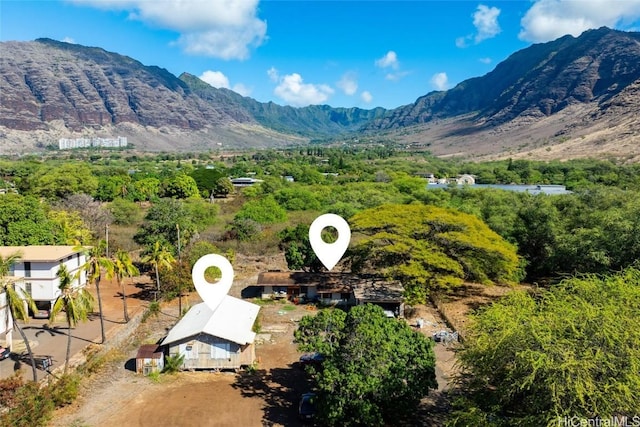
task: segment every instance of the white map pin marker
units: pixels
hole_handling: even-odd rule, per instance
[[[310,243],[317,257],[330,272],[335,265],[339,262],[349,245],[351,236],[351,231],[348,223],[341,217],[335,214],[324,214],[314,220],[309,229],[309,237]],[[338,231],[338,239],[333,243],[325,243],[321,236],[323,229],[330,226],[333,227]]]
[[[228,293],[233,283],[234,273],[232,265],[224,256],[216,254],[209,254],[200,258],[193,267],[192,272],[192,277],[195,288],[199,295],[209,308],[215,310]],[[213,283],[208,282],[205,278],[205,270],[210,267],[216,267],[220,269],[221,273],[221,277],[217,282]]]

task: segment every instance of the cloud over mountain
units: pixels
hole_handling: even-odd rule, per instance
[[[174,42],[183,48],[186,53],[215,57],[226,60],[237,59],[242,60],[250,57],[250,48],[260,46],[266,37],[267,23],[257,17],[258,0],[231,0],[223,1],[177,0],[151,1],[145,0],[70,0],[76,4],[111,10],[122,10],[128,12],[130,18],[163,28],[179,32],[181,36]]]
[[[630,22],[640,17],[640,0],[626,0],[622,1],[600,0],[579,1],[565,0],[537,0],[521,20],[522,29],[519,35],[520,39],[533,42],[546,42],[568,34],[576,36],[589,29],[598,28],[602,26],[613,27],[618,27],[626,22]]]

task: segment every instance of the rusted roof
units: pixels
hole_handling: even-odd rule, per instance
[[[289,272],[273,271],[259,273],[257,286],[297,286],[304,287],[315,286],[318,292],[349,292],[353,290],[356,298],[372,302],[391,301],[402,301],[403,287],[399,281],[389,281],[373,276],[334,272],[312,273],[297,271]]]
[[[331,286],[348,284],[356,280],[360,280],[359,277],[349,273],[335,273],[330,272],[318,273],[314,273],[299,271],[282,272],[280,271],[261,272],[258,277],[257,286]]]
[[[354,295],[357,300],[364,303],[369,302],[397,302],[399,303],[403,301],[403,297],[404,289],[402,285],[399,281],[388,281],[372,279],[367,279],[357,284],[353,289]]]
[[[157,359],[163,357],[163,352],[159,350],[159,346],[156,344],[145,344],[140,347],[137,353],[136,359]]]

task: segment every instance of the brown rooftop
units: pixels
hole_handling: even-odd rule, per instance
[[[31,246],[0,246],[0,256],[5,258],[17,253],[20,257],[20,261],[52,262],[59,261],[71,255],[73,255],[79,252],[74,246],[59,246],[37,245]]]
[[[260,273],[258,277],[257,286],[297,286],[304,287],[315,286],[318,292],[349,292],[353,290],[357,299],[370,302],[401,301],[404,289],[399,281],[388,281],[378,277],[359,275],[348,273],[329,272],[315,273],[297,271],[291,272],[270,271]]]
[[[353,289],[354,295],[357,300],[363,302],[403,302],[403,297],[404,289],[402,285],[399,281],[388,281],[372,279],[367,279],[357,284]]]
[[[327,272],[320,272],[316,273],[299,271],[291,271],[287,272],[277,271],[268,271],[259,274],[257,284],[259,286],[329,286],[352,285],[362,280],[362,277],[349,273]]]
[[[163,357],[163,352],[159,350],[159,346],[156,344],[146,344],[139,347],[137,354],[136,359],[150,359],[155,358],[155,359]]]

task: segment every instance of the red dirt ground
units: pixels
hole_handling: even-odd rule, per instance
[[[293,342],[293,333],[297,320],[309,312],[305,306],[295,306],[278,302],[262,305],[260,317],[262,329],[257,341],[256,352],[259,362],[255,372],[230,373],[185,372],[174,375],[162,375],[158,382],[137,375],[128,369],[139,345],[143,343],[154,342],[163,337],[176,320],[177,306],[176,302],[162,308],[162,314],[144,323],[123,355],[109,363],[97,374],[83,382],[81,397],[72,405],[57,411],[51,426],[58,427],[77,426],[184,426],[188,425],[211,426],[289,426],[301,425],[297,418],[297,404],[300,394],[309,390],[305,372],[295,363],[300,358]],[[452,347],[436,343],[438,390],[424,401],[424,409],[432,412],[415,425],[439,426],[448,406],[446,392],[455,369],[455,354]],[[449,317],[463,327],[468,311],[488,302],[509,291],[509,288],[488,288],[478,285],[469,285],[441,303]],[[408,321],[413,324],[419,316],[426,321],[422,332],[429,337],[435,331],[448,328],[433,306],[420,306]],[[255,276],[245,269],[231,293],[239,295],[242,287],[255,283]],[[148,294],[148,288],[154,285],[148,281],[138,284],[138,292],[131,297],[131,305],[146,305],[138,299]],[[108,303],[120,308],[122,300],[114,297]],[[197,294],[187,298],[191,306],[199,301]],[[105,285],[105,295],[117,295],[116,289],[110,289]],[[250,270],[260,271],[262,267],[250,264]]]

